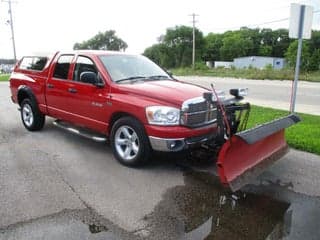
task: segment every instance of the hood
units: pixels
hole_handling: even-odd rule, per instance
[[[199,97],[203,95],[203,93],[209,91],[206,88],[191,84],[178,81],[166,80],[162,80],[160,81],[151,81],[139,82],[131,84],[122,84],[118,86],[124,91],[125,91],[129,94],[133,94],[142,96],[147,97],[152,99],[169,103],[179,106],[186,100],[192,98]]]

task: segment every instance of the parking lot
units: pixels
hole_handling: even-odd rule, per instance
[[[252,239],[280,239],[320,239],[320,157],[293,150],[285,157],[270,168],[251,185],[243,189],[246,194],[238,193],[239,200],[233,201],[234,197],[223,189],[212,175],[196,172],[183,168],[177,164],[175,156],[157,155],[148,166],[138,169],[128,168],[120,165],[114,158],[108,145],[81,138],[54,127],[52,123],[53,119],[49,117],[42,132],[28,132],[22,125],[17,106],[11,103],[8,83],[0,83],[0,239],[221,239],[248,239],[248,235]]]

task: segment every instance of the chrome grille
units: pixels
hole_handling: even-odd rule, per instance
[[[190,127],[199,127],[207,125],[212,123],[216,121],[217,115],[217,110],[216,105],[208,102],[204,100],[204,98],[200,97],[198,98],[190,99],[184,102],[182,106],[182,114],[181,119],[182,125],[184,125]]]

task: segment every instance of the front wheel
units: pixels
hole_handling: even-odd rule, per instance
[[[21,104],[21,117],[24,127],[30,131],[37,131],[42,129],[44,125],[45,121],[45,117],[39,110],[36,104],[36,103],[29,99],[24,99]]]
[[[147,162],[149,159],[151,152],[151,148],[146,134],[142,124],[137,120],[131,117],[123,117],[115,122],[112,128],[111,133],[111,145],[113,153],[117,160],[122,164],[128,166],[137,166]]]

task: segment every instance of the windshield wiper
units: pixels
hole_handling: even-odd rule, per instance
[[[117,83],[125,81],[129,81],[136,82],[131,80],[145,79],[147,77],[141,76],[134,76],[130,77],[121,79],[114,81]]]
[[[169,79],[171,80],[172,79],[165,75],[151,75],[153,76],[148,76],[147,79],[154,80]]]

